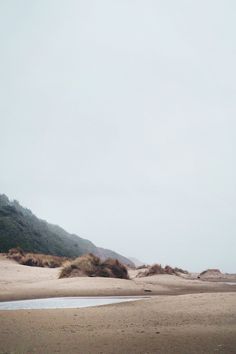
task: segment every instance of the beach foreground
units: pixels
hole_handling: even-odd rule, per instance
[[[18,311],[1,311],[0,332],[1,353],[88,353],[178,353],[184,354],[197,353],[236,353],[236,298],[234,293],[202,294],[171,296],[162,296],[150,299],[127,303],[82,309]]]
[[[94,353],[168,353],[186,354],[197,353],[236,353],[236,299],[235,286],[184,279],[173,276],[157,276],[141,279],[128,280],[93,278],[87,278],[57,279],[58,269],[44,269],[21,266],[1,256],[0,263],[0,295],[1,301],[15,299],[54,296],[105,295],[155,295],[148,299],[99,307],[75,309],[0,311],[0,354],[37,353],[79,353],[83,354]]]

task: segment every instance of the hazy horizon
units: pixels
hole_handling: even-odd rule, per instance
[[[195,2],[183,1],[104,1],[23,1],[0,2],[0,49],[0,90],[1,94],[0,111],[1,134],[0,145],[1,168],[0,191],[11,199],[16,199],[40,218],[59,225],[68,231],[90,240],[97,245],[146,262],[168,264],[196,271],[217,267],[226,272],[236,272],[235,256],[236,172],[235,163],[236,101],[235,97],[236,69],[235,17],[236,3],[230,0],[225,2],[212,0]]]

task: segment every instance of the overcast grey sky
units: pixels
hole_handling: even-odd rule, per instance
[[[146,262],[159,262],[198,271],[211,267],[218,267],[225,271],[236,271],[236,169],[235,164],[236,136],[236,2],[232,0],[177,0],[131,0],[64,1],[58,0],[24,1],[0,0],[0,121],[1,125],[0,154],[1,161],[0,192],[30,208],[36,215],[90,240],[103,247],[110,248],[127,256],[134,256]]]

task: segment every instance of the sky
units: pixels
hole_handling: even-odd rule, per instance
[[[232,0],[168,0],[82,0],[40,0],[1,0],[0,8],[0,192],[30,208],[37,216],[90,240],[99,246],[112,249],[126,256],[136,257],[144,262],[168,264],[200,272],[207,268],[218,268],[227,272],[236,272],[236,169],[235,164],[236,142],[236,2]]]

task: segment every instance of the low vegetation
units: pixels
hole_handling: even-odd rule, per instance
[[[20,248],[14,248],[9,250],[7,257],[16,261],[20,264],[23,265],[38,267],[43,267],[52,268],[61,267],[66,260],[69,258],[56,256],[41,254],[30,253],[26,253]]]
[[[188,274],[188,272],[180,268],[172,268],[171,266],[167,265],[164,267],[163,267],[159,264],[154,264],[154,265],[147,267],[143,268],[146,270],[140,271],[137,275],[137,277],[144,277],[161,274],[178,275],[181,273],[184,274]]]
[[[59,278],[88,276],[89,277],[107,277],[114,278],[129,279],[128,271],[125,265],[120,262],[116,259],[109,258],[103,261],[98,257],[92,254],[88,254],[77,258],[74,260],[66,262],[63,267],[60,274]]]
[[[145,264],[143,265],[139,265],[141,266],[136,267],[136,270],[146,269],[150,267],[149,266]]]

